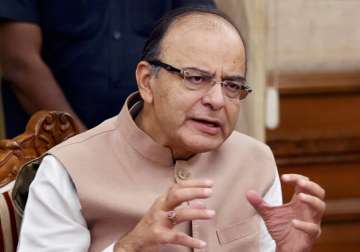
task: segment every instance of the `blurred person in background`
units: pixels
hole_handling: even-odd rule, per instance
[[[73,115],[82,130],[93,127],[104,120],[117,114],[127,96],[136,89],[134,70],[139,59],[145,41],[154,23],[167,11],[179,7],[194,5],[215,6],[212,0],[93,0],[81,1],[59,0],[0,0],[0,62],[3,73],[2,87],[6,132],[8,138],[13,137],[23,132],[30,115],[37,111],[42,109],[66,111]]]

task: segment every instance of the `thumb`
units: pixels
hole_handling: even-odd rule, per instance
[[[246,192],[246,197],[250,204],[255,208],[257,212],[261,215],[265,214],[266,210],[270,207],[268,205],[256,191],[251,190]]]

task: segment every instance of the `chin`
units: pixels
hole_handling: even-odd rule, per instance
[[[224,141],[224,139],[218,137],[218,138],[202,136],[201,135],[198,135],[194,136],[188,137],[183,141],[187,149],[193,153],[199,153],[211,151],[216,149],[219,148]]]

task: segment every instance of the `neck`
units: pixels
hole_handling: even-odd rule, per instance
[[[143,109],[139,114],[138,114],[134,120],[137,126],[144,132],[148,135],[156,142],[163,146],[168,147],[171,151],[173,160],[186,160],[192,157],[194,154],[176,147],[176,146],[171,145],[171,144],[166,138],[161,129],[157,126],[150,113],[147,111],[145,105]]]

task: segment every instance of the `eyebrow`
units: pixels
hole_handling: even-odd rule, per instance
[[[238,75],[227,75],[229,76],[225,76],[221,79],[225,80],[234,81],[246,81],[246,78],[244,76]]]
[[[237,81],[246,81],[246,78],[244,76],[238,75],[225,75],[222,79],[222,80]],[[183,69],[189,70],[193,70],[198,71],[202,73],[210,76],[213,77],[216,75],[205,70],[195,67],[186,67]]]
[[[208,75],[212,77],[216,75],[214,74],[213,74],[205,70],[195,67],[185,67],[184,70],[193,70],[198,71],[204,74]]]

